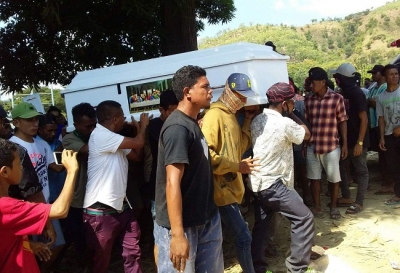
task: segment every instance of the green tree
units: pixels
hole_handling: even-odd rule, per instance
[[[0,4],[0,20],[6,24],[0,28],[0,84],[6,92],[20,91],[26,86],[37,86],[41,83],[59,83],[63,85],[68,84],[78,71],[125,63],[189,51],[197,49],[197,32],[204,28],[203,19],[211,24],[225,23],[233,18],[235,9],[232,0],[107,0],[87,1],[65,0],[61,1],[49,0],[2,0]]]

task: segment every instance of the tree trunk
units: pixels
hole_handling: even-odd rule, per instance
[[[161,5],[160,14],[163,33],[161,37],[161,52],[163,56],[171,55],[190,51],[198,50],[197,41],[196,16],[195,9],[195,0],[187,0],[183,1],[175,0],[163,0]],[[177,2],[181,2],[180,6]]]

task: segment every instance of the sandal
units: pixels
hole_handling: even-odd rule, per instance
[[[345,214],[357,214],[363,210],[363,208],[360,204],[356,203],[354,203],[346,210]]]
[[[385,205],[395,205],[399,204],[400,206],[400,199],[396,200],[395,198],[397,197],[394,197],[384,202]]]
[[[339,209],[335,207],[336,208],[331,208],[330,211],[330,219],[337,220],[341,218],[341,215]]]

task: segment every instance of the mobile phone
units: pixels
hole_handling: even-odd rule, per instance
[[[62,165],[62,152],[53,152],[54,157],[55,161],[56,164],[58,165]]]

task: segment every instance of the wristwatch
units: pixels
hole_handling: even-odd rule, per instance
[[[358,145],[363,146],[363,141],[358,141]]]

